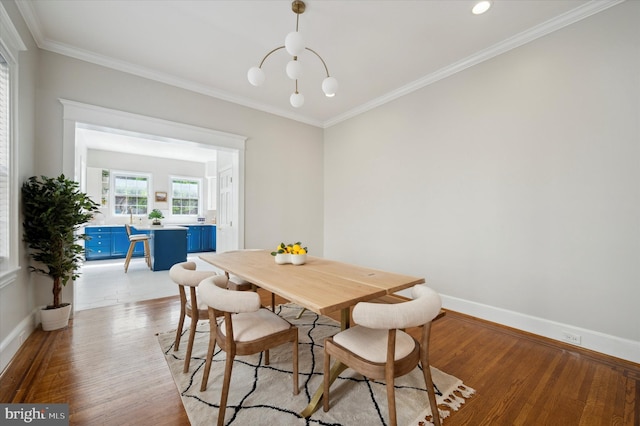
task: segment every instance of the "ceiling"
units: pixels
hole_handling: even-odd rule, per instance
[[[324,69],[319,59],[308,51],[299,56],[306,74],[299,80],[299,90],[305,97],[305,104],[299,108],[290,107],[289,98],[296,84],[286,76],[284,69],[290,58],[283,48],[270,56],[263,66],[267,79],[261,87],[251,86],[247,79],[247,69],[257,65],[269,51],[284,44],[286,33],[295,30],[296,16],[291,10],[291,1],[127,0],[17,0],[18,6],[40,48],[110,67],[321,127],[327,127],[384,103],[618,3],[621,0],[494,0],[492,9],[478,17],[470,12],[475,0],[386,1],[382,0],[306,0],[306,12],[300,16],[299,28],[308,46],[324,59],[331,75],[339,81],[338,94],[332,98],[325,97],[321,90]]]

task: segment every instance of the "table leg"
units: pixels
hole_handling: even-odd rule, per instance
[[[306,418],[310,416],[320,407],[320,403],[322,399],[323,395],[324,388],[322,383],[316,391],[311,400],[307,406],[300,414],[301,416]],[[332,367],[330,373],[330,382],[331,384],[336,380],[340,373],[347,369],[347,366],[338,361],[336,361]]]
[[[312,415],[319,407],[324,391],[323,384],[321,383],[306,408],[301,412],[301,416],[306,418]],[[347,369],[347,366],[336,360],[330,371],[330,384],[332,384],[343,371]],[[344,330],[350,326],[350,308],[345,308],[341,310],[341,330]]]

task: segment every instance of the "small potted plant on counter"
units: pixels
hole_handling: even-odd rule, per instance
[[[72,304],[61,302],[61,291],[68,281],[78,278],[84,251],[84,247],[76,241],[89,239],[85,234],[76,235],[80,226],[90,221],[100,206],[84,193],[79,191],[79,184],[61,175],[57,178],[39,177],[34,176],[25,181],[22,187],[22,197],[24,221],[23,226],[23,240],[27,243],[31,257],[38,265],[29,267],[30,271],[49,276],[53,281],[53,303],[41,310],[42,329],[47,331],[67,327]]]
[[[163,219],[164,217],[162,213],[159,209],[154,209],[149,213],[148,218],[153,220],[152,221],[152,225],[161,225],[161,223],[160,219]]]

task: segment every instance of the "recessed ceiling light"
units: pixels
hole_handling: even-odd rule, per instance
[[[482,14],[489,10],[491,6],[491,1],[487,0],[484,0],[477,2],[472,9],[472,13],[476,15]]]

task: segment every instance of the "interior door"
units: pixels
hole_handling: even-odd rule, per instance
[[[217,230],[217,237],[216,252],[222,252],[237,249],[237,228],[238,224],[234,222],[234,199],[235,193],[233,187],[233,171],[231,166],[218,171],[217,183],[218,181]]]

